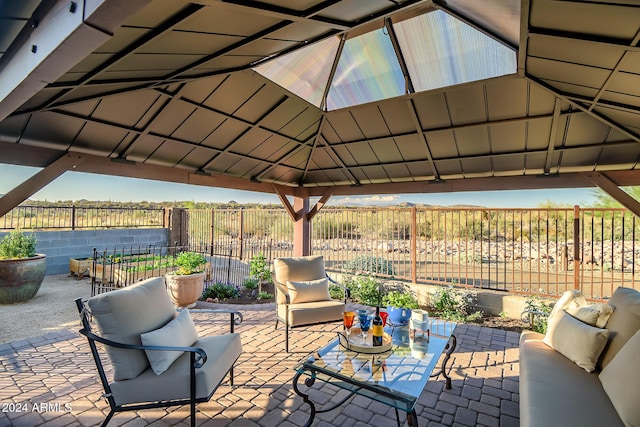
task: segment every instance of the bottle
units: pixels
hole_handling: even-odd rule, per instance
[[[383,340],[383,323],[382,319],[380,315],[380,292],[379,297],[378,305],[376,306],[376,310],[375,315],[372,322],[372,346],[382,346]]]

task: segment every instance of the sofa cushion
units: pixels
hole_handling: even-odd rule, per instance
[[[523,334],[520,344],[519,384],[520,398],[520,427],[547,427],[554,426],[571,427],[600,426],[615,427],[623,425],[613,405],[608,398],[596,374],[587,372],[542,342],[542,335],[535,333]]]
[[[572,316],[585,323],[600,328],[604,328],[613,312],[614,312],[614,307],[605,303],[595,303],[597,304],[586,305],[578,307],[568,308],[565,311]]]
[[[640,328],[640,292],[630,288],[618,287],[614,292],[608,303],[616,308],[611,316],[607,324],[607,328],[611,332],[608,344],[603,352],[599,363],[603,369],[608,365],[618,352],[625,344]]]
[[[141,340],[144,345],[155,346],[164,346],[189,347],[198,340],[198,337],[195,325],[188,310],[183,310],[178,316],[161,328],[156,330],[141,334]],[[145,350],[148,359],[154,374],[159,375],[166,371],[176,359],[177,359],[184,353],[179,351]]]
[[[107,339],[126,344],[142,345],[141,334],[163,327],[176,316],[176,311],[167,293],[163,278],[158,277],[145,280],[130,286],[101,294],[89,299],[87,303],[102,336]],[[144,350],[129,350],[107,346],[106,350],[113,368],[115,380],[124,380],[137,377],[150,366]]]
[[[627,426],[640,426],[640,406],[638,403],[638,397],[640,394],[640,369],[638,369],[638,356],[640,353],[640,330],[633,335],[604,369],[599,376],[604,389],[623,422]]]
[[[551,347],[588,372],[594,372],[599,357],[607,342],[609,331],[604,329],[596,328],[586,324],[576,319],[568,314],[564,311],[559,311],[554,317],[549,320],[547,332],[544,338],[543,342]]]
[[[158,376],[149,368],[136,378],[129,380],[115,381],[110,384],[116,404],[120,405],[130,403],[189,398],[190,374],[190,354],[185,352],[175,361],[163,375]],[[207,355],[207,361],[202,367],[196,369],[196,397],[200,399],[206,398],[212,394],[242,352],[242,347],[240,334],[236,333],[216,336],[201,337],[193,346],[204,350]]]
[[[287,281],[286,284],[290,298],[290,303],[294,304],[299,303],[322,301],[326,301],[331,300],[329,289],[328,279],[326,277],[321,279],[305,281]]]

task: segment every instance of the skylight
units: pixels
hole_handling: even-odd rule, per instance
[[[257,66],[254,70],[318,107],[328,110],[333,110],[404,95],[412,86],[414,91],[425,91],[515,73],[517,67],[515,51],[445,12],[438,10],[392,24],[400,52],[395,51],[388,29],[383,28],[348,39],[340,51],[340,38],[333,37]],[[405,61],[409,76],[407,81],[402,71],[401,60]],[[339,50],[341,57],[335,58]],[[337,61],[333,75],[334,61]]]

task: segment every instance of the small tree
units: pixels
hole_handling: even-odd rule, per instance
[[[250,275],[258,280],[258,294],[262,293],[262,283],[271,283],[271,273],[266,258],[262,252],[257,255],[253,256],[250,262]]]

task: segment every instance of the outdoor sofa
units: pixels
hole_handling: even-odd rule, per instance
[[[549,317],[548,330],[546,336],[529,330],[522,333],[520,341],[520,427],[583,426],[640,426],[640,361],[640,291],[621,287],[616,289],[608,303],[574,307],[565,310],[558,310]],[[603,317],[604,308],[610,310]],[[591,327],[585,320],[595,325]]]

